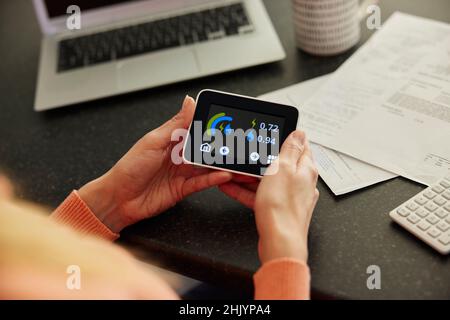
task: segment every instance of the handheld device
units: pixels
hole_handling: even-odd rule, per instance
[[[297,108],[244,96],[207,89],[200,92],[197,97],[197,104],[196,109],[183,150],[184,161],[197,165],[258,177],[262,176],[269,165],[277,159],[280,147],[288,135],[296,129],[299,114]]]

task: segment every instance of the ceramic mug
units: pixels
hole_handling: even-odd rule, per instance
[[[363,1],[361,5],[359,0],[291,0],[292,4],[296,43],[298,47],[306,52],[316,55],[333,55],[341,53],[351,48],[359,42],[361,34],[360,25],[361,20],[365,15],[365,10],[368,5],[367,1]]]

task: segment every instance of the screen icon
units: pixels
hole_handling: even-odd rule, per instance
[[[267,159],[267,164],[270,164],[274,162],[278,157],[273,155],[269,155]]]
[[[259,160],[260,156],[257,152],[252,152],[250,155],[250,160],[255,161],[255,162]]]
[[[229,116],[222,112],[223,113],[218,113],[211,117],[208,122],[207,124],[206,131],[208,135],[212,136],[216,135],[215,134],[216,129],[218,129],[225,133],[225,135],[229,135],[234,131],[231,127],[231,123],[233,120],[233,118]]]
[[[220,154],[224,156],[228,155],[230,153],[230,149],[226,146],[222,146],[219,150]]]
[[[249,132],[246,137],[246,138],[248,142],[252,142],[254,139],[255,138],[254,135],[253,131],[249,131]]]
[[[200,151],[206,153],[210,153],[211,151],[211,145],[208,143],[203,143],[202,145],[201,143],[200,150]]]

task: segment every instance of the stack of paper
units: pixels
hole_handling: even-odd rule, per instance
[[[322,177],[335,194],[342,194],[393,177],[391,172],[428,185],[450,172],[450,25],[401,13],[395,13],[376,34],[334,73],[326,81],[322,78],[278,91],[264,97],[295,104],[301,107],[303,119],[303,127],[310,139],[321,146],[314,145],[314,154]],[[315,92],[309,100],[308,92]]]
[[[450,168],[450,25],[400,13],[395,13],[371,39],[337,70],[304,106],[304,127],[312,141],[416,181],[429,185],[448,173]]]
[[[335,195],[340,195],[390,179],[397,176],[391,173],[329,149],[314,143],[311,143],[312,152],[321,177],[329,187]],[[302,106],[311,96],[330,76],[323,76],[263,95],[260,98],[270,101],[298,106]],[[300,120],[297,128],[302,128],[303,115],[300,107]]]

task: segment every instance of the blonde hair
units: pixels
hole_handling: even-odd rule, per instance
[[[81,298],[85,299],[108,298],[151,298],[155,293],[145,285],[146,280],[150,283],[161,282],[158,278],[151,278],[124,249],[97,238],[81,236],[76,232],[49,219],[47,210],[25,202],[0,199],[0,298],[4,299],[17,298],[33,298],[54,299]],[[68,290],[66,283],[68,277],[67,268],[72,265],[77,265],[81,271],[81,290]],[[173,292],[167,291],[174,296]]]

